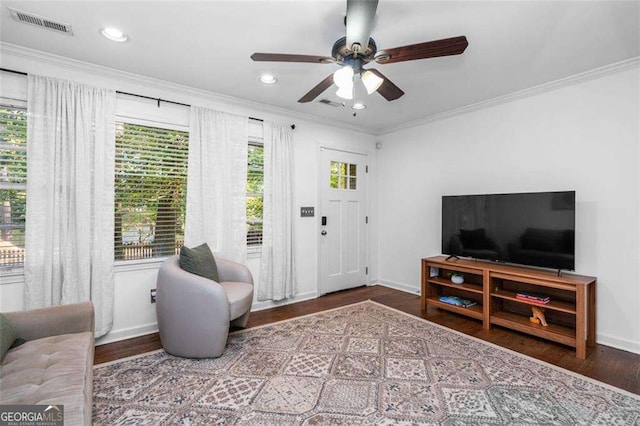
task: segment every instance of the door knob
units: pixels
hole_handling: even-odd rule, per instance
[[[326,230],[322,230],[321,233],[321,235],[325,236],[327,233],[327,231]]]

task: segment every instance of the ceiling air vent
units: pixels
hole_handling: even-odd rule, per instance
[[[14,20],[24,23],[33,25],[54,31],[72,35],[72,29],[70,25],[62,23],[40,16],[30,13],[11,8],[9,9]]]
[[[326,99],[322,99],[317,102],[330,106],[335,107],[343,107],[345,106],[344,103],[340,103]]]

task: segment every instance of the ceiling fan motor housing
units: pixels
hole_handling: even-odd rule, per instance
[[[333,46],[331,56],[336,59],[337,62],[351,65],[349,62],[350,57],[355,62],[359,62],[360,66],[365,62],[372,60],[377,51],[377,47],[373,38],[369,38],[368,46],[364,49],[360,47],[359,51],[355,52],[346,44],[346,37],[342,37],[335,42]]]

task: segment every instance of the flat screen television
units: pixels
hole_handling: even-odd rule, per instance
[[[575,270],[575,191],[552,192],[442,196],[442,253],[449,256],[465,257],[565,270]]]

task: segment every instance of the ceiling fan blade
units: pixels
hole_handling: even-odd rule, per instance
[[[305,103],[313,101],[314,99],[327,89],[333,84],[333,74],[331,74],[322,81],[301,98],[297,101],[300,103]]]
[[[368,46],[378,2],[378,0],[347,0],[346,33],[347,48],[352,49],[353,44],[358,43],[364,51]]]
[[[386,49],[378,52],[375,57],[376,63],[384,64],[437,57],[462,54],[468,46],[468,42],[465,36],[459,36],[451,38],[432,41],[390,49]]]
[[[392,101],[397,99],[404,95],[404,92],[386,77],[376,69],[369,68],[368,70],[384,80],[380,87],[376,91],[381,95],[388,101]]]
[[[254,61],[262,61],[285,62],[315,63],[332,63],[336,61],[330,57],[307,55],[287,54],[268,53],[253,53],[250,58]]]

